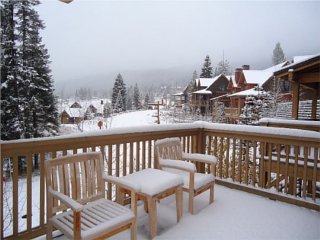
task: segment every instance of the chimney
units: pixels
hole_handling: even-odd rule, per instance
[[[244,70],[250,70],[250,65],[243,65],[242,68]]]
[[[237,85],[238,83],[239,82],[242,71],[242,68],[236,68],[235,71],[235,81]]]

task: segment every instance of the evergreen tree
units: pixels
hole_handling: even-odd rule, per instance
[[[207,55],[204,62],[202,69],[202,71],[200,75],[201,78],[212,78],[213,76],[212,72],[211,61],[209,55]]]
[[[230,75],[231,74],[230,65],[228,61],[229,60],[223,60],[219,62],[215,70],[215,76],[217,76],[221,74],[228,75]]]
[[[17,1],[12,0],[8,1],[2,1],[1,10],[1,47],[2,51],[1,58],[1,111],[1,139],[6,140],[15,139],[19,139],[24,128],[20,106],[19,95],[21,90],[19,87],[20,84],[17,79],[18,63],[18,58],[16,42],[17,37],[15,33],[16,24],[17,24],[14,13],[16,2]]]
[[[116,79],[113,87],[112,98],[112,107],[115,112],[119,112],[126,111],[127,99],[126,87],[122,77],[120,73],[119,73]]]
[[[198,75],[196,71],[194,71],[192,76],[192,80],[191,80],[186,88],[185,92],[185,96],[186,100],[185,98],[186,103],[190,103],[188,102],[190,101],[192,96],[192,92],[196,91],[195,90],[196,79],[198,78]]]
[[[137,84],[135,84],[133,98],[133,104],[136,110],[140,110],[142,107],[141,101],[140,98],[140,91]]]
[[[281,47],[280,42],[277,42],[275,47],[273,51],[273,55],[272,59],[273,65],[276,65],[282,63],[286,61],[285,55]]]
[[[10,21],[13,33],[17,35],[12,38],[14,41],[9,40],[10,34],[6,34],[2,36],[1,43],[4,47],[4,51],[9,50],[7,43],[8,39],[17,51],[10,56],[15,55],[14,62],[8,63],[4,61],[5,68],[10,69],[11,74],[6,73],[1,76],[1,82],[7,84],[1,85],[8,87],[3,89],[1,102],[5,102],[9,100],[9,104],[4,106],[2,114],[6,122],[2,122],[2,128],[6,128],[3,135],[3,131],[1,137],[5,139],[28,138],[55,135],[58,129],[58,116],[56,106],[56,100],[53,94],[53,83],[50,75],[49,62],[49,56],[40,36],[39,31],[45,27],[40,19],[38,13],[33,9],[40,1],[14,1],[14,5],[11,0],[7,0],[2,2],[4,10],[8,6],[12,6],[12,15],[5,14],[1,22],[3,30],[9,27],[3,26],[3,22]],[[13,91],[15,93],[11,96],[6,94]],[[10,107],[16,109],[12,114]],[[10,131],[15,127],[17,130]]]
[[[150,100],[148,92],[145,96],[144,101],[144,108],[147,109],[148,109],[149,106],[148,105],[150,101]]]

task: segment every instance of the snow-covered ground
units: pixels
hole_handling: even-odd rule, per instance
[[[99,130],[98,124],[99,120],[103,122],[103,129],[108,129],[120,127],[125,127],[145,125],[157,125],[156,120],[157,110],[143,110],[139,111],[129,112],[121,114],[115,115],[106,119],[102,118],[96,118],[92,120],[87,120],[80,124],[80,128],[85,132]],[[80,132],[77,125],[73,124],[61,124],[60,130],[62,135],[76,132]],[[165,124],[171,122],[162,116],[160,123]]]
[[[157,207],[158,234],[156,239],[171,240],[194,240],[198,239],[205,240],[209,239],[230,240],[234,239],[241,240],[314,240],[318,240],[320,235],[320,213],[300,207],[272,200],[225,187],[216,185],[215,190],[215,200],[212,205],[208,205],[209,199],[208,191],[196,197],[195,202],[195,215],[188,214],[188,196],[185,192],[183,197],[184,205],[183,216],[179,223],[176,223],[176,217],[175,198],[171,197],[165,199],[160,202]],[[149,229],[148,216],[140,202],[138,210],[138,240],[149,239]],[[130,231],[128,230],[114,236],[110,239],[117,240],[130,239]],[[63,235],[55,239],[62,240],[66,239]],[[59,231],[54,235],[62,235]],[[45,239],[44,236],[38,239]]]

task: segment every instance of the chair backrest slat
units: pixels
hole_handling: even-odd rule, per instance
[[[181,160],[182,158],[182,150],[181,143],[179,138],[168,138],[164,139],[158,140],[155,142],[155,148],[157,155],[157,161],[160,157],[160,159],[164,159]]]
[[[48,173],[46,177],[47,181],[47,186],[66,195],[83,204],[99,198],[104,198],[104,182],[102,177],[103,169],[103,162],[101,153],[97,152],[93,152],[61,157],[45,161],[46,171]],[[60,202],[54,199],[53,205],[54,207],[53,212],[64,210],[67,208]]]

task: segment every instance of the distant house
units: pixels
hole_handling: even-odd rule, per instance
[[[236,68],[234,76],[229,77],[229,81],[228,88],[229,94],[225,98],[229,98],[229,103],[225,105],[228,106],[225,110],[225,116],[228,122],[235,122],[238,120],[241,110],[244,106],[246,97],[249,96],[259,94],[262,90],[269,91],[273,91],[274,81],[273,72],[281,68],[289,63],[287,60],[286,62],[279,64],[263,70],[250,70],[250,65],[243,65],[242,68]]]
[[[82,109],[80,108],[71,108],[71,107],[68,109],[66,109],[62,111],[61,116],[61,123],[64,124],[77,124],[81,122],[84,118],[84,113]]]
[[[192,92],[192,97],[190,105],[193,112],[200,111],[200,113],[204,115],[206,113],[210,112],[212,108],[212,104],[210,100],[212,98],[218,97],[227,94],[227,90],[229,81],[227,77],[223,74],[221,74],[213,78],[200,78],[196,79],[194,89],[197,91]]]
[[[71,108],[82,108],[82,107],[78,102],[74,102],[70,107]]]
[[[107,117],[104,110],[105,106],[109,101],[108,99],[95,99],[94,97],[94,99],[82,101],[62,101],[60,105],[59,106],[60,117],[62,125],[63,124],[73,124],[81,122],[81,121],[91,119],[95,117]]]

